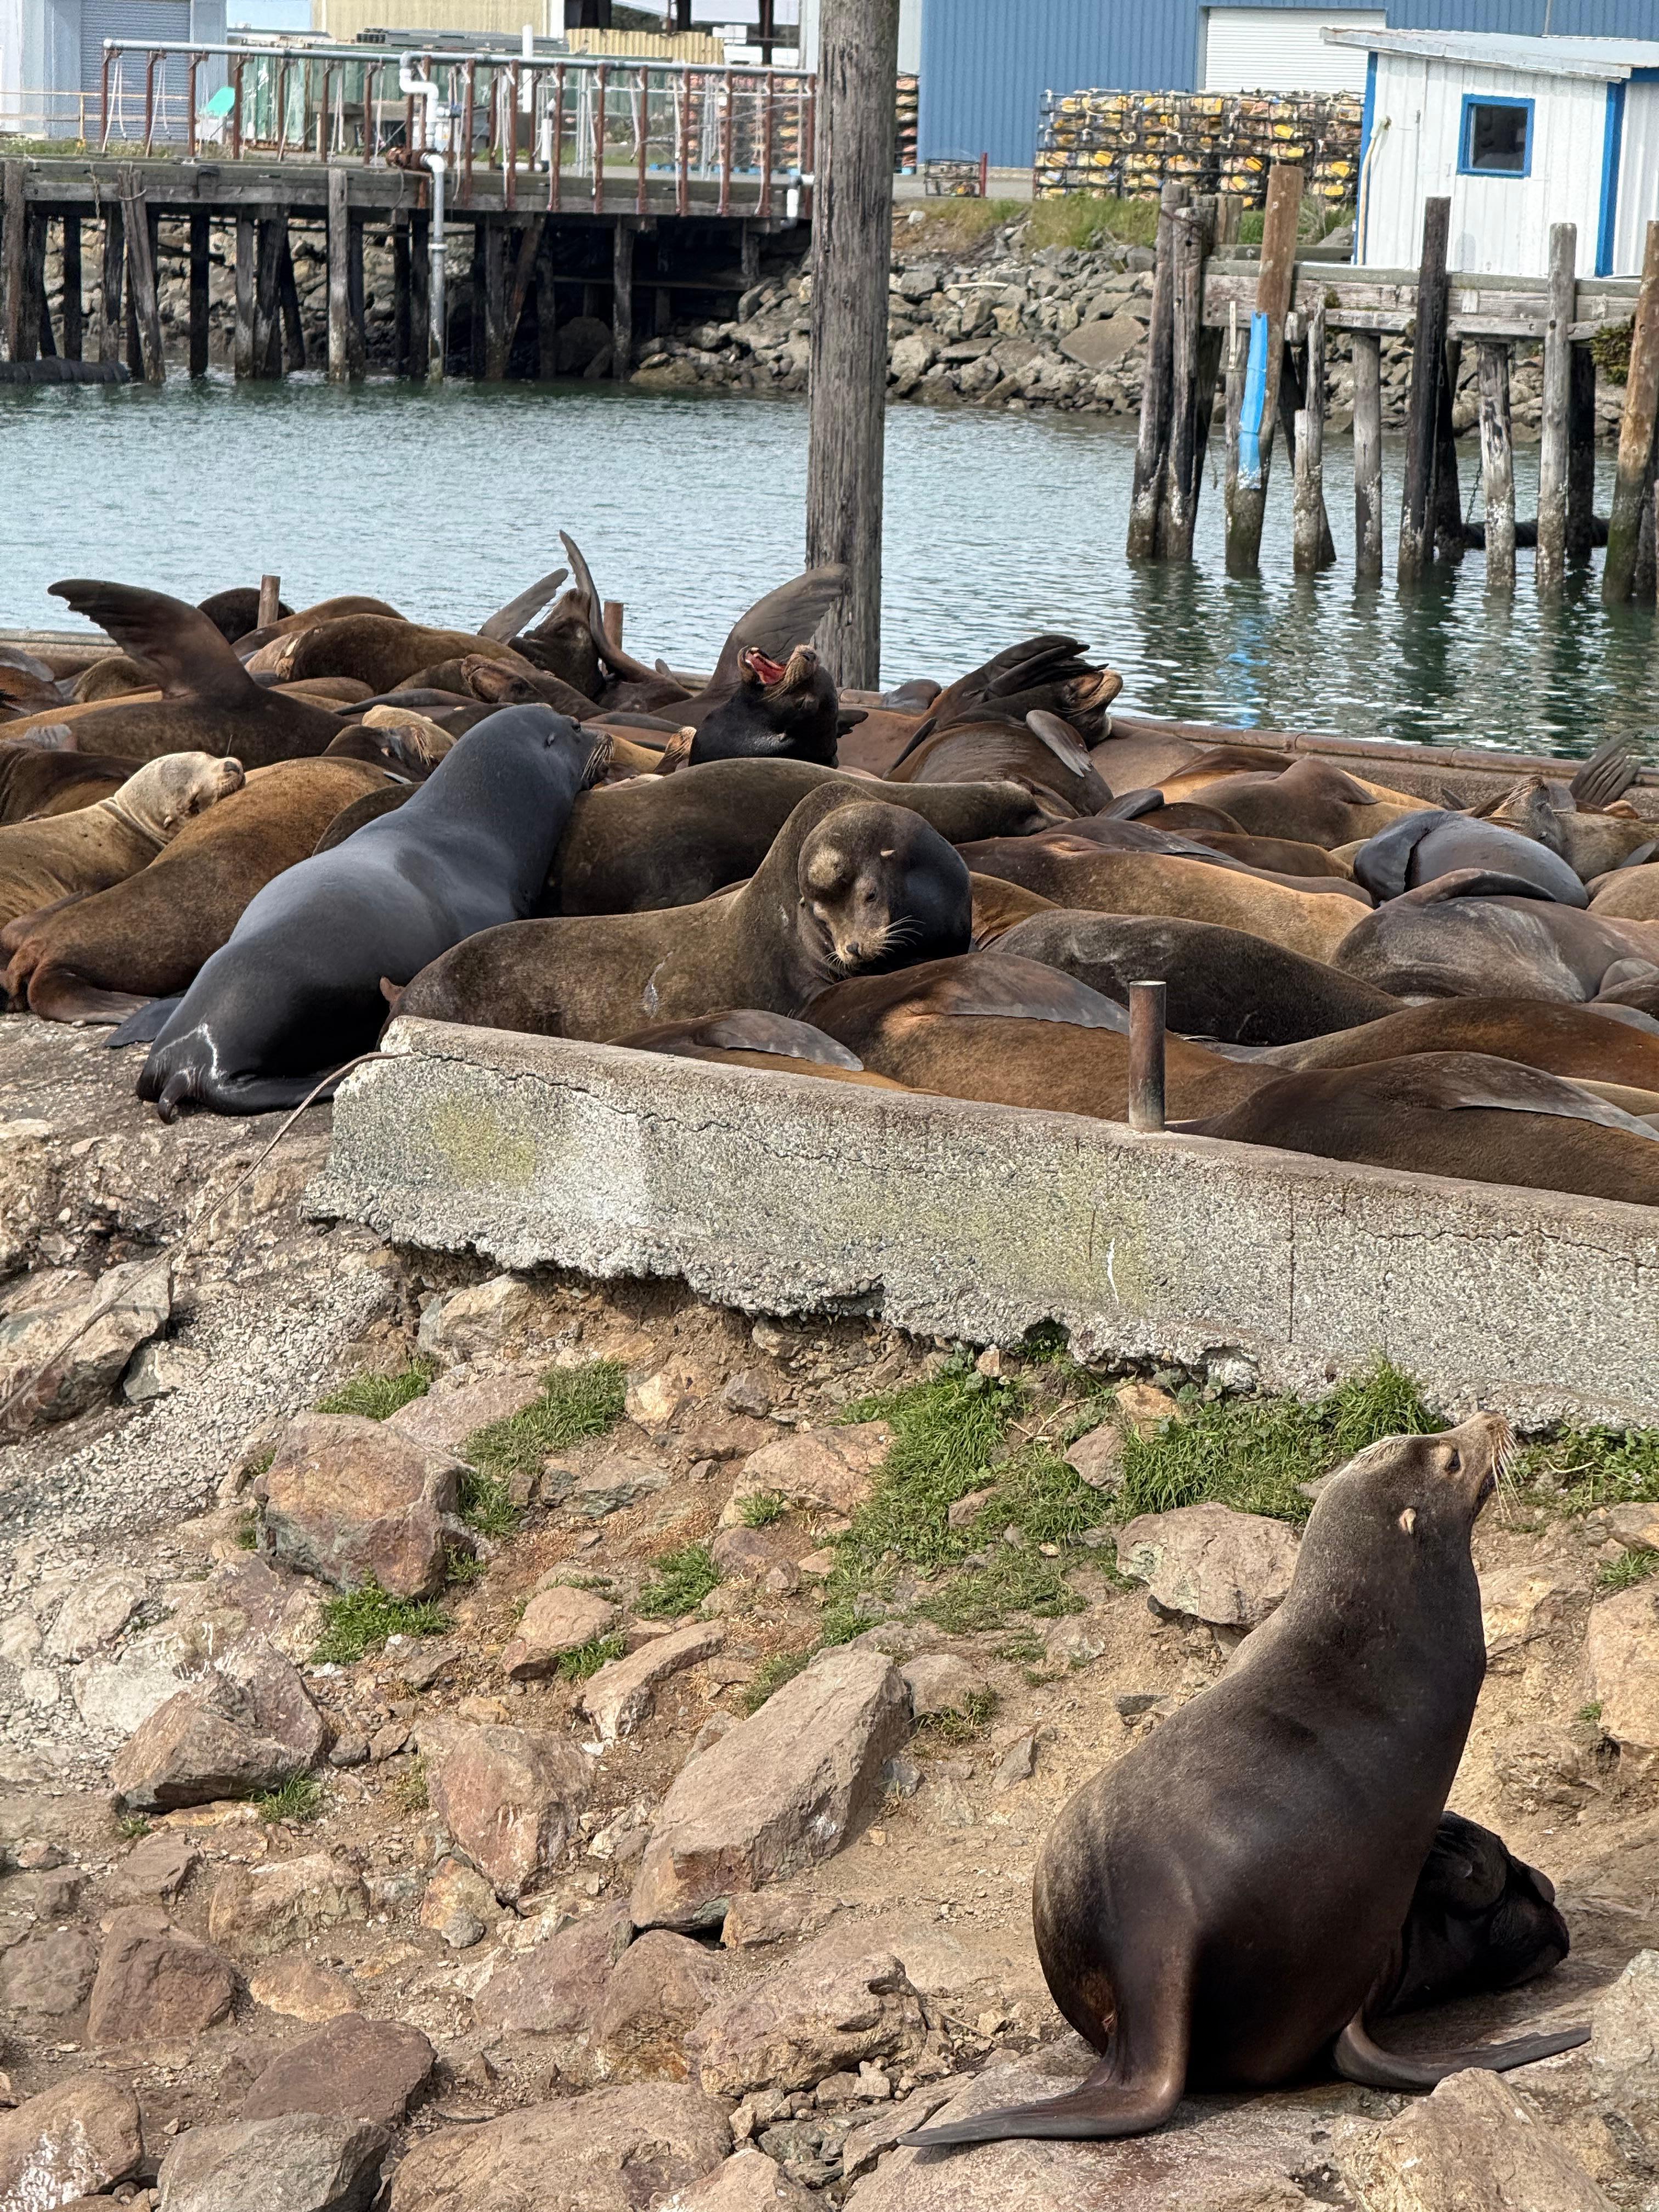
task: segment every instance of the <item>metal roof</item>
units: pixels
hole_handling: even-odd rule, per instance
[[[1326,28],[1322,34],[1325,42],[1382,52],[1463,63],[1476,67],[1611,82],[1626,80],[1637,72],[1659,69],[1659,41],[1608,39],[1527,36],[1491,33]]]

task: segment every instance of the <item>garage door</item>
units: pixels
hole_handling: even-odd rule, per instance
[[[1225,92],[1363,90],[1367,58],[1363,49],[1325,45],[1320,33],[1327,27],[1346,29],[1383,28],[1385,12],[1212,6],[1204,9],[1204,89]]]

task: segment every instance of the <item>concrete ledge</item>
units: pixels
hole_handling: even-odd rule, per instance
[[[1449,1409],[1492,1402],[1523,1417],[1659,1420],[1659,1216],[1644,1207],[1358,1167],[1199,1138],[1142,1137],[1103,1121],[904,1094],[516,1034],[405,1019],[392,1024],[383,1059],[353,1073],[339,1091],[328,1170],[311,1194],[316,1213],[358,1219],[396,1243],[480,1253],[511,1269],[555,1263],[596,1276],[678,1274],[708,1298],[753,1311],[867,1310],[909,1332],[1009,1345],[1045,1317],[1066,1325],[1079,1352],[1180,1358],[1243,1351],[1271,1388],[1316,1390],[1381,1351],[1398,1359]]]

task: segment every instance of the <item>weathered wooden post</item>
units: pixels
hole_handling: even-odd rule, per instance
[[[118,196],[101,201],[101,261],[98,359],[102,365],[117,365],[120,360],[124,321],[125,222]]]
[[[1213,244],[1217,206],[1213,199],[1203,199],[1176,214],[1175,233],[1175,289],[1170,427],[1152,550],[1158,559],[1191,559],[1212,413],[1222,338],[1221,329],[1205,327],[1203,308],[1206,264]]]
[[[280,322],[279,266],[285,220],[279,208],[263,210],[257,224],[258,240],[254,264],[252,335],[252,375],[258,380],[280,380],[283,372]]]
[[[428,210],[416,208],[410,212],[410,341],[406,374],[416,381],[426,380],[434,339],[431,297],[431,215]]]
[[[1455,396],[1459,381],[1462,359],[1462,340],[1448,338],[1444,351],[1444,366],[1437,403],[1432,507],[1434,557],[1454,566],[1461,564],[1467,549],[1464,530],[1462,491],[1454,420]]]
[[[349,174],[343,164],[334,164],[327,171],[326,258],[327,267],[327,381],[337,383],[348,381],[349,375]]]
[[[1324,500],[1322,467],[1325,379],[1325,310],[1322,302],[1314,307],[1308,319],[1304,404],[1296,413],[1293,491],[1293,567],[1298,574],[1314,574],[1334,563],[1335,558]]]
[[[306,365],[306,343],[289,234],[284,219],[279,254],[277,277],[283,349],[287,368],[291,372],[302,370]]]
[[[1425,201],[1407,416],[1406,468],[1398,561],[1398,580],[1407,586],[1419,580],[1431,559],[1434,531],[1433,495],[1439,400],[1443,375],[1447,307],[1446,266],[1450,207],[1449,197],[1431,197]]]
[[[189,218],[189,295],[188,315],[189,374],[193,379],[206,374],[210,362],[210,216],[205,210],[192,210]]]
[[[234,284],[234,374],[238,380],[250,380],[255,375],[253,340],[257,252],[257,226],[252,211],[239,211],[236,218]]]
[[[277,574],[265,574],[261,575],[258,592],[258,627],[263,629],[273,626],[280,617],[280,578]]]
[[[1160,1133],[1165,1127],[1166,983],[1161,980],[1132,981],[1129,986],[1129,1059],[1127,1088],[1128,1124],[1133,1130]]]
[[[1580,562],[1588,560],[1594,546],[1596,444],[1595,399],[1596,367],[1595,357],[1587,345],[1575,343],[1571,348],[1568,425],[1567,522],[1566,553],[1569,560]]]
[[[1231,575],[1257,572],[1281,373],[1285,325],[1295,283],[1295,252],[1304,179],[1300,164],[1274,163],[1269,175],[1256,303],[1252,317],[1242,395],[1236,471],[1229,478],[1226,520],[1226,571]]]
[[[842,562],[848,570],[848,589],[819,626],[820,648],[830,672],[844,688],[872,688],[878,682],[881,624],[881,549],[888,311],[899,0],[825,0],[821,12],[815,164],[806,545],[808,566]]]
[[[1483,342],[1479,348],[1481,459],[1485,511],[1486,583],[1488,592],[1512,592],[1516,572],[1516,520],[1510,388],[1510,348],[1504,342]]]
[[[485,325],[483,371],[484,381],[501,381],[506,378],[510,334],[507,327],[507,255],[508,232],[505,219],[483,225]]]
[[[84,310],[82,288],[81,218],[78,214],[66,213],[62,216],[61,258],[63,285],[63,353],[65,359],[80,360],[84,356]]]
[[[543,382],[552,379],[557,374],[557,306],[554,257],[556,233],[550,221],[542,225],[535,260],[535,284],[538,352],[537,376]]]
[[[3,338],[6,358],[15,362],[33,359],[36,330],[27,298],[27,208],[26,196],[27,164],[19,159],[0,162],[0,190],[3,190],[3,211],[0,217],[0,334]]]
[[[166,373],[154,251],[154,236],[143,190],[133,169],[125,173],[122,191],[125,211],[128,277],[131,308],[137,323],[143,381],[155,385],[165,384]]]
[[[1659,221],[1649,220],[1644,266],[1634,319],[1602,584],[1602,599],[1610,605],[1629,600],[1634,586],[1644,496],[1647,493],[1659,402]]]
[[[1163,186],[1156,238],[1154,278],[1139,432],[1133,479],[1127,550],[1129,559],[1146,559],[1155,555],[1174,401],[1175,307],[1177,218],[1184,213],[1188,196],[1186,185],[1172,180]]]
[[[1380,581],[1383,569],[1383,528],[1382,468],[1382,394],[1380,335],[1371,331],[1354,331],[1351,336],[1353,392],[1352,434],[1357,580]]]
[[[1571,401],[1571,331],[1576,302],[1577,225],[1559,222],[1551,226],[1548,293],[1543,360],[1535,584],[1540,593],[1558,592],[1564,580],[1568,533],[1569,477],[1569,418]]]
[[[618,217],[613,236],[612,374],[615,380],[626,380],[632,372],[634,347],[635,309],[634,268],[638,222],[627,217]]]

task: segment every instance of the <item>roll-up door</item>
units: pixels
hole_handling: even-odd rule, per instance
[[[1321,35],[1325,27],[1348,29],[1383,28],[1385,11],[1212,6],[1204,10],[1203,89],[1224,92],[1317,92],[1363,90],[1367,59],[1364,50],[1325,44]]]

